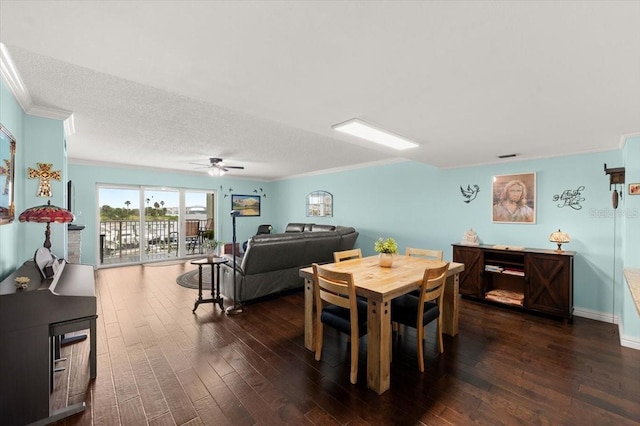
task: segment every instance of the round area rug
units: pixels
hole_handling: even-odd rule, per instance
[[[198,289],[198,269],[186,272],[178,276],[176,279],[176,283],[184,287]],[[211,289],[211,276],[210,267],[205,267],[207,268],[203,268],[202,277],[203,289]]]

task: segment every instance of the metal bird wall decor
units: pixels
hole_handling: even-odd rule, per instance
[[[473,186],[468,184],[466,189],[465,189],[461,186],[460,185],[460,190],[462,194],[462,196],[466,199],[462,200],[466,203],[469,203],[475,199],[480,191],[480,189],[478,185],[474,184]]]
[[[258,189],[255,189],[252,191],[262,197],[266,198],[267,197],[266,193],[263,192],[263,188],[259,188],[259,192],[258,194]]]

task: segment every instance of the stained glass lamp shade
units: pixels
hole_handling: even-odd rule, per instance
[[[561,244],[570,242],[570,238],[568,234],[558,229],[558,231],[550,234],[549,241],[557,244],[558,248],[557,247],[557,252],[562,252],[561,245]]]
[[[73,214],[68,210],[64,208],[52,205],[49,200],[46,205],[42,205],[29,208],[22,212],[19,216],[19,222],[29,222],[46,223],[44,247],[48,249],[51,249],[50,232],[50,222],[61,223],[70,223],[75,219]]]

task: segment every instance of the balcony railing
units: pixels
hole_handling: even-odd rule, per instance
[[[179,235],[180,223],[175,220],[152,220],[144,222],[145,232],[140,232],[140,222],[135,220],[108,220],[100,222],[100,264],[111,264],[136,262],[140,260],[141,250],[144,250],[143,259],[175,258],[179,256]],[[184,243],[189,250],[186,254],[199,253],[201,242],[199,236],[195,238],[191,236]],[[199,229],[203,230],[206,225],[207,220],[200,220]]]

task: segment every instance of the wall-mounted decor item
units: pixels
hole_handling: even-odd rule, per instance
[[[479,186],[474,184],[475,185],[467,185],[467,187],[465,190],[461,185],[460,188],[462,195],[465,199],[463,200],[465,203],[469,203],[475,199],[480,191],[480,190]]]
[[[32,179],[36,178],[40,179],[37,195],[39,197],[52,197],[51,185],[50,182],[52,179],[60,181],[61,179],[61,171],[50,171],[53,165],[49,163],[37,163],[39,169],[28,168],[28,178]]]
[[[629,184],[629,195],[640,195],[640,183],[631,183],[633,184]]]
[[[258,189],[254,189],[253,192],[260,195],[260,196],[266,198],[267,196],[265,192],[264,194],[263,188],[258,188]],[[258,191],[259,190],[259,193]]]
[[[16,150],[16,139],[9,133],[7,129],[0,124],[0,224],[4,224],[11,223],[14,219],[15,214],[14,195],[15,191],[14,186],[15,154]]]
[[[536,173],[522,173],[520,174],[501,175],[493,177],[493,207],[492,220],[496,223],[516,223],[531,224],[535,223],[536,189]]]
[[[586,200],[582,196],[582,192],[585,188],[585,186],[578,186],[575,190],[571,189],[564,190],[561,194],[555,194],[553,197],[553,201],[558,202],[557,207],[560,208],[566,207],[570,207],[576,210],[582,209],[581,201],[582,202]]]
[[[308,194],[306,198],[306,217],[329,217],[333,216],[333,197],[331,193],[321,190],[317,190]]]
[[[261,200],[260,196],[254,195],[245,195],[231,194],[231,209],[239,211],[239,216],[260,216],[260,208]]]
[[[614,209],[617,209],[619,200],[622,196],[622,189],[625,182],[625,167],[612,168],[608,168],[605,162],[604,167],[605,174],[610,175],[610,191],[613,184],[614,188],[612,195],[612,205]],[[619,192],[616,185],[620,185],[620,190]]]

